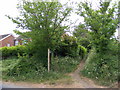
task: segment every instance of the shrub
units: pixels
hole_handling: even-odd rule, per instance
[[[40,62],[39,61],[39,64],[37,60],[32,60],[27,58],[23,58],[25,59],[20,60],[18,64],[19,65],[15,65],[14,68],[8,69],[8,71],[7,75],[12,76],[18,76],[26,74],[27,75],[28,73],[28,76],[30,72],[32,72],[37,75],[44,72],[45,70],[46,72],[46,70]]]
[[[24,55],[22,54],[26,52],[26,47],[21,45],[17,45],[19,46],[6,47],[4,47],[0,48],[0,52],[2,52],[2,58],[5,59],[11,57],[15,57],[13,56],[17,57],[19,52],[20,55]]]
[[[56,55],[63,56],[68,56],[73,57],[77,56],[77,45],[60,45],[60,47],[56,49],[58,50],[54,51],[58,54]]]
[[[89,39],[87,38],[82,38],[78,41],[79,43],[79,44],[85,47],[86,49],[87,47],[87,52],[88,50],[88,53],[91,48],[91,44]]]
[[[75,44],[77,45],[66,45],[64,44],[62,45],[58,48],[57,49],[55,52],[58,53],[56,54],[60,56],[64,56],[77,57],[81,57],[83,59],[87,53],[87,49],[84,47],[80,45]]]
[[[111,41],[109,48],[108,52],[107,50],[106,53],[96,53],[96,50],[94,49],[93,48],[88,56],[87,61],[86,59],[86,64],[82,72],[82,74],[86,76],[94,79],[98,81],[99,81],[99,83],[106,85],[108,85],[117,81],[118,81],[118,75],[119,77],[118,69],[119,71],[118,62],[118,44],[115,42]]]
[[[57,49],[56,47],[55,54],[56,54],[60,56],[65,56],[76,57],[77,55],[77,51],[78,47],[77,49],[78,45],[75,37],[67,35],[66,33],[65,35],[63,35],[61,43]]]
[[[1,62],[3,63],[2,66],[3,64],[2,68],[3,66],[2,71],[2,76],[3,74],[2,78],[6,80],[7,78],[7,80],[24,81],[39,82],[50,81],[55,80],[66,77],[67,76],[60,73],[51,71],[49,72],[48,73],[47,68],[44,67],[40,60],[35,60],[32,58],[25,57],[27,58],[25,58],[23,57],[22,61],[20,57],[20,59],[7,59]]]
[[[6,58],[6,57],[10,56],[10,53],[7,47],[2,47],[4,48],[0,48],[0,52],[2,52],[2,58]]]
[[[78,54],[81,56],[82,60],[85,56],[87,52],[87,49],[84,47],[80,45],[78,45]]]
[[[60,73],[68,73],[72,72],[76,69],[78,64],[80,63],[80,59],[78,58],[74,58],[66,56],[67,57],[56,57],[53,59],[52,60],[51,64],[52,62],[51,67],[52,71],[54,71]]]

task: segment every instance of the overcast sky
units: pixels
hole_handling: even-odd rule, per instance
[[[15,24],[4,15],[11,15],[9,16],[14,17],[19,16],[19,13],[16,7],[18,2],[18,0],[1,0],[0,3],[0,35],[5,34],[11,33],[12,34],[16,36],[14,32],[12,31],[16,29],[16,24]],[[83,22],[83,18],[80,17],[75,14],[72,14],[72,17],[70,18],[74,23],[77,19],[78,21],[76,23],[77,26],[79,24],[79,22]],[[97,3],[98,5],[98,0],[90,0],[88,1],[92,1],[94,9],[95,8],[96,8]],[[62,4],[63,3],[68,2],[68,0],[60,0]],[[71,1],[78,2],[82,0],[80,0],[73,0]],[[117,33],[116,34],[117,36]]]

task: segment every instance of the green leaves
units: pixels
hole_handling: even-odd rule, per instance
[[[101,82],[105,84],[116,82],[118,77],[118,64],[117,66],[118,60],[118,50],[117,43],[116,41],[112,39],[112,37],[114,34],[116,30],[118,22],[118,19],[116,17],[116,7],[114,5],[110,6],[110,3],[112,2],[105,2],[102,0],[101,0],[100,5],[101,6],[97,9],[93,9],[92,6],[91,8],[89,3],[83,3],[82,6],[80,6],[81,11],[78,12],[80,12],[80,16],[83,16],[86,27],[89,27],[90,33],[90,34],[92,38],[91,42],[94,50],[93,52],[92,50],[88,56],[87,62],[85,67],[83,71],[82,71],[84,75],[89,77],[92,78],[96,79],[96,80]]]
[[[106,2],[102,1],[100,3],[100,8],[95,10],[90,7],[91,4],[86,2],[81,4],[82,5],[78,7],[82,10],[80,11],[79,11],[81,16],[85,17],[84,18],[85,23],[88,28],[89,26],[89,28],[91,31],[92,41],[93,39],[92,44],[95,46],[93,47],[99,48],[96,50],[101,51],[105,51],[102,47],[106,48],[107,50],[107,44],[103,42],[108,42],[106,43],[110,44],[108,43],[110,39],[114,34],[116,30],[118,22],[116,18],[115,17],[116,7],[113,7],[113,5],[110,9],[109,5],[110,7],[110,2]]]
[[[23,1],[22,5],[18,4],[18,8],[20,11],[20,17],[13,18],[9,16],[7,17],[10,19],[19,26],[16,27],[18,28],[22,28],[24,30],[29,30],[29,32],[25,32],[23,33],[19,31],[15,30],[15,34],[16,33],[24,37],[28,37],[28,38],[32,39],[32,41],[28,43],[29,48],[30,47],[32,54],[37,54],[38,56],[42,56],[47,55],[47,48],[49,48],[53,51],[57,48],[61,41],[61,37],[64,32],[64,28],[65,29],[69,27],[67,26],[62,25],[62,22],[67,20],[67,18],[70,14],[72,10],[71,8],[64,6],[61,3],[57,2],[33,2]]]

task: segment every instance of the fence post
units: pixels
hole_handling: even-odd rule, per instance
[[[50,49],[48,47],[48,73],[50,70]]]

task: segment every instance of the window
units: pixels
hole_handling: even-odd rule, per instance
[[[7,47],[10,47],[10,44],[8,42]]]
[[[17,41],[15,41],[15,46],[19,44],[19,42]]]

